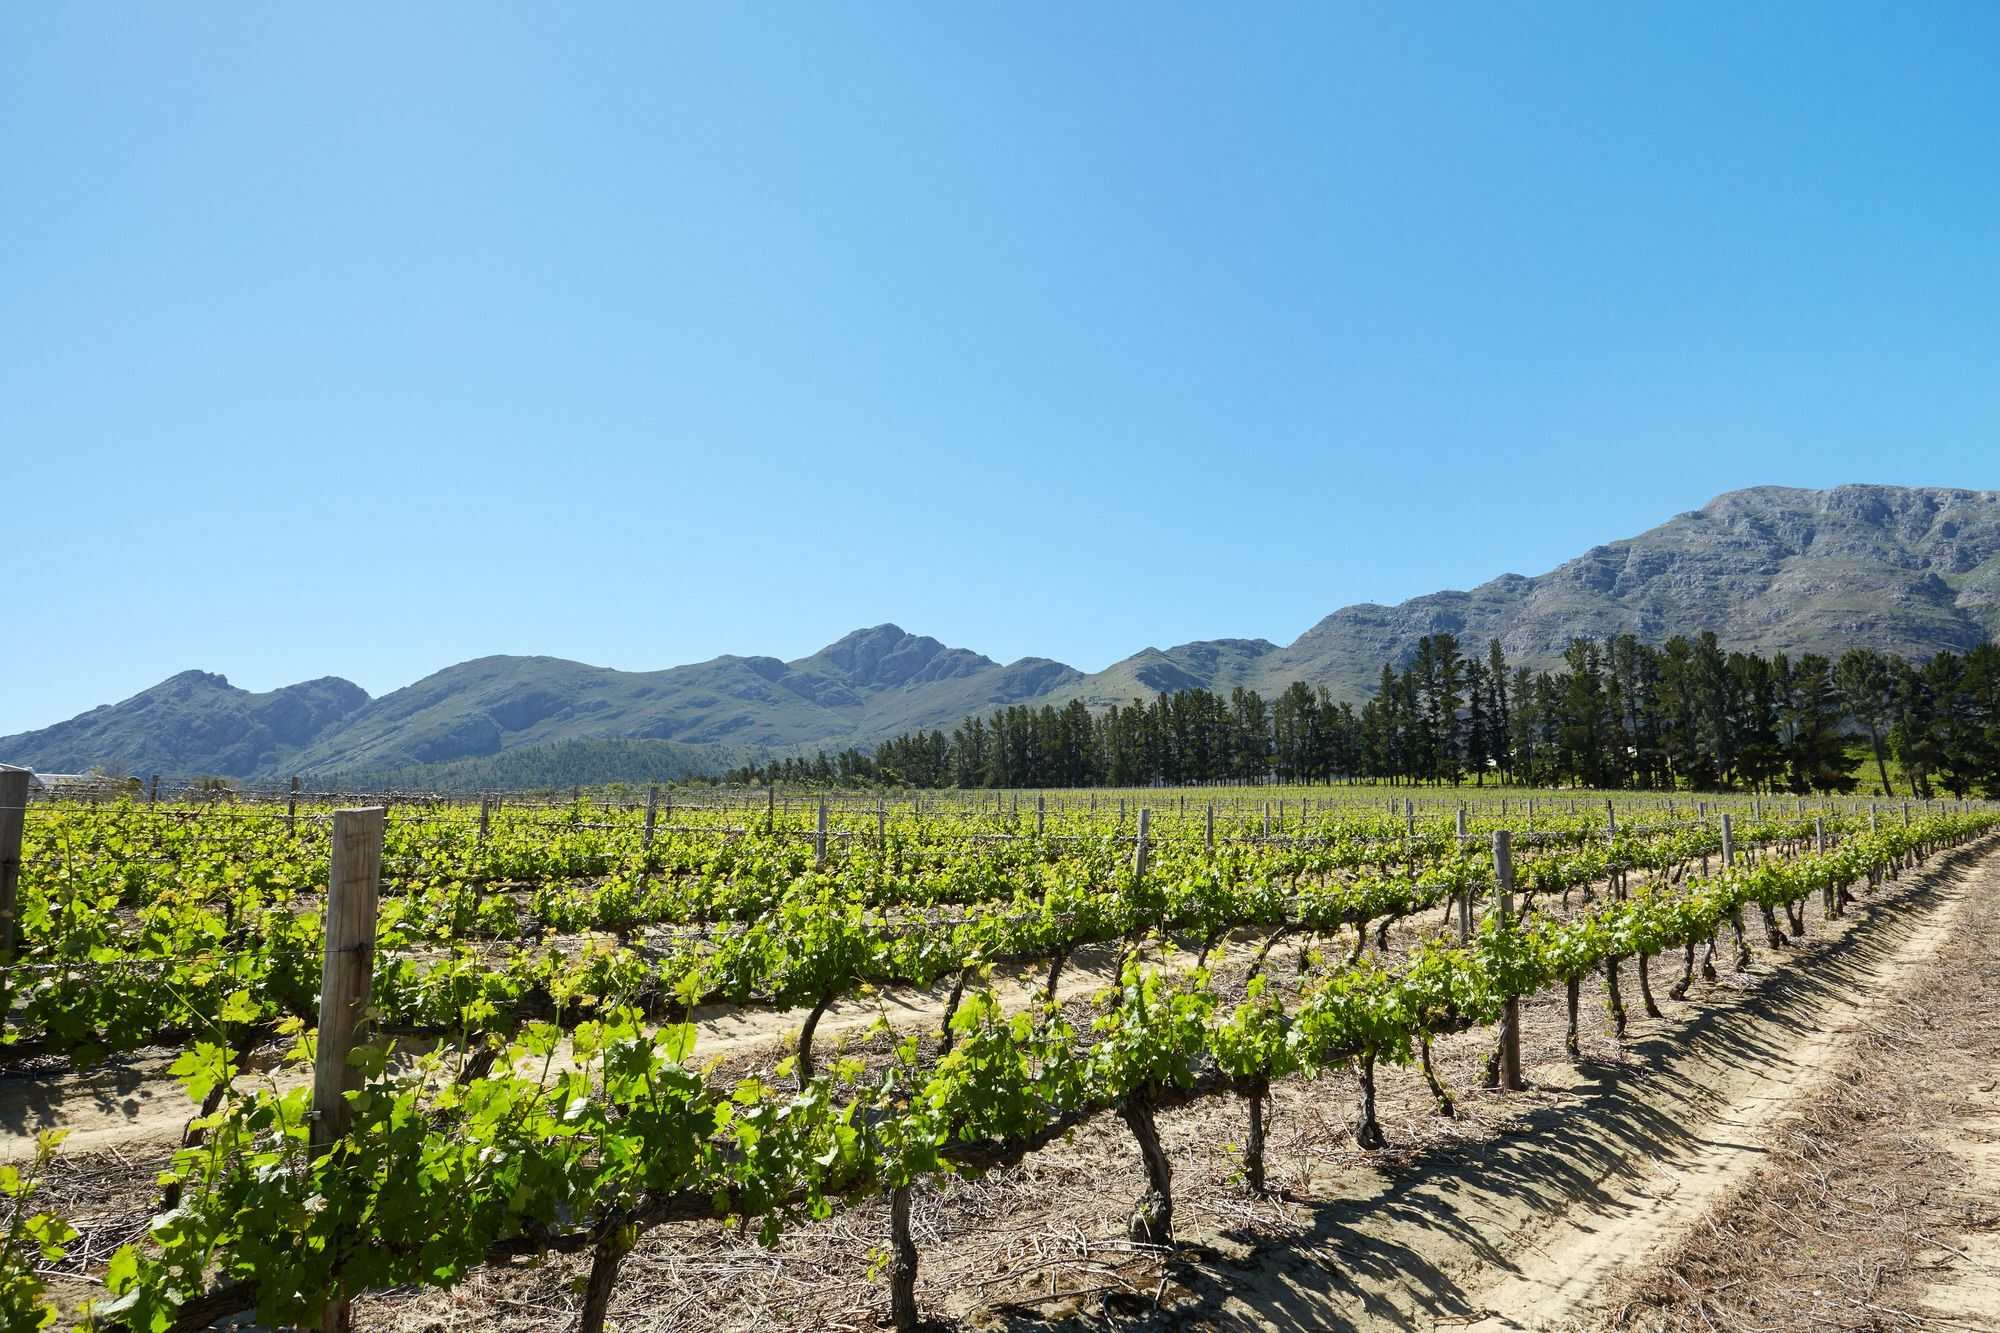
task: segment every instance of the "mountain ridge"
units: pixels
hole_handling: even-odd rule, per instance
[[[2000,492],[1853,484],[1824,490],[1769,486],[1729,492],[1635,536],[1601,544],[1541,575],[1500,574],[1468,590],[1442,590],[1393,604],[1357,603],[1329,613],[1289,644],[1233,637],[1146,648],[1094,674],[1039,656],[1006,663],[886,624],[859,629],[798,660],[732,654],[657,671],[625,672],[549,656],[490,656],[459,663],[377,698],[333,676],[253,695],[206,671],[184,671],[136,695],[47,728],[0,739],[0,759],[53,771],[95,766],[241,777],[406,770],[575,741],[669,741],[718,753],[867,745],[913,729],[952,726],[966,715],[1016,703],[1105,705],[1181,688],[1278,690],[1299,679],[1357,701],[1370,691],[1382,665],[1402,661],[1422,635],[1449,630],[1476,651],[1497,637],[1513,665],[1552,666],[1571,638],[1633,634],[1650,641],[1713,628],[1732,649],[1837,652],[1856,643],[1917,658],[1969,647],[2000,632]]]

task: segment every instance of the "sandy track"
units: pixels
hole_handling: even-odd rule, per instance
[[[1952,1252],[1941,1266],[1947,1276],[1925,1288],[1921,1299],[1926,1308],[1968,1327],[2000,1329],[2000,1229],[1984,1229],[1954,1238]],[[2000,1196],[2000,1095],[1992,1082],[1977,1090],[1983,1112],[1942,1126],[1931,1136],[1969,1170],[1978,1185],[1977,1193],[1990,1200]]]
[[[1572,1062],[1558,1056],[1559,1005],[1539,996],[1523,1019],[1540,1059],[1529,1065],[1527,1094],[1466,1093],[1458,1120],[1416,1154],[1359,1155],[1313,1168],[1292,1192],[1295,1228],[1290,1235],[1193,1234],[1183,1300],[1170,1302],[1170,1326],[1267,1329],[1574,1329],[1597,1323],[1614,1279],[1666,1250],[1710,1207],[1748,1179],[1765,1156],[1765,1133],[1784,1110],[1813,1095],[1820,1067],[1895,986],[1901,970],[1934,952],[1972,905],[2000,893],[2000,855],[1990,842],[1979,852],[1941,858],[1874,895],[1829,928],[1818,921],[1775,968],[1760,947],[1754,972],[1676,1003],[1664,999],[1670,968],[1658,968],[1664,1020],[1637,1018],[1636,987],[1626,968],[1632,1032],[1620,1059]],[[1280,1101],[1276,1118],[1312,1113],[1310,1106]],[[1463,1072],[1468,1056],[1459,1037],[1446,1061]],[[1085,1319],[1074,1327],[1125,1326],[1115,1320]],[[1481,1051],[1491,1036],[1471,1034]]]
[[[1842,1043],[1896,992],[1899,976],[1940,947],[1975,900],[1987,899],[2000,882],[2000,862],[1991,859],[1951,875],[1925,909],[1875,923],[1867,947],[1855,951],[1855,965],[1808,1004],[1753,1006],[1744,1013],[1746,1033],[1729,1043],[1696,1042],[1675,1064],[1674,1079],[1699,1083],[1714,1105],[1690,1151],[1674,1151],[1609,1174],[1550,1227],[1520,1238],[1523,1245],[1504,1274],[1474,1297],[1475,1310],[1489,1312],[1461,1326],[1482,1333],[1562,1327],[1595,1310],[1612,1274],[1642,1265],[1681,1239],[1703,1213],[1743,1185],[1765,1156],[1771,1127],[1790,1108],[1814,1096]],[[1769,1039],[1766,1057],[1742,1064],[1735,1058],[1746,1035]]]

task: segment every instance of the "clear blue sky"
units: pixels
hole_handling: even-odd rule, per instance
[[[1745,484],[1880,481],[2000,488],[2000,11],[1993,4],[1517,5],[18,5],[0,10],[0,489],[13,576],[0,593],[0,733],[46,724],[197,666],[256,689],[337,673],[379,694],[476,654],[537,652],[643,669],[736,652],[794,657],[885,619],[1004,660],[1038,653],[1093,670],[1143,646],[1234,634],[1288,641],[1332,609],[1540,570]]]

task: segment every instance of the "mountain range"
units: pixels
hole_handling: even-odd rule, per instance
[[[1853,484],[1824,491],[1764,486],[1729,493],[1640,535],[1596,547],[1540,576],[1502,575],[1469,591],[1436,592],[1391,606],[1360,604],[1332,612],[1287,646],[1260,639],[1219,639],[1144,650],[1091,675],[1045,657],[1003,663],[887,624],[860,630],[798,661],[733,655],[652,672],[624,672],[551,657],[494,656],[460,663],[379,698],[332,676],[257,694],[204,671],[185,671],[132,697],[44,729],[0,739],[0,760],[48,771],[113,771],[237,777],[392,775],[412,784],[519,786],[559,766],[569,781],[654,780],[711,770],[762,752],[871,744],[911,729],[952,726],[967,715],[1010,704],[1085,702],[1094,708],[1184,687],[1280,689],[1299,679],[1357,701],[1370,693],[1384,663],[1400,663],[1423,635],[1448,630],[1475,652],[1497,636],[1513,665],[1552,666],[1572,637],[1631,633],[1651,642],[1712,629],[1730,649],[1835,653],[1858,644],[1919,659],[1972,646],[2000,632],[2000,492]]]

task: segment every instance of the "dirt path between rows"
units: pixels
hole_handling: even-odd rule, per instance
[[[1198,1254],[1184,1299],[1158,1316],[1174,1327],[1429,1329],[1500,1331],[1593,1328],[1602,1324],[1619,1280],[1664,1254],[1756,1174],[1779,1116],[1813,1099],[1836,1056],[1884,1005],[1907,995],[1911,972],[2000,892],[2000,856],[1989,845],[1982,857],[1941,858],[1849,912],[1846,922],[1818,923],[1774,968],[1761,948],[1755,972],[1678,1004],[1662,999],[1667,1018],[1637,1022],[1619,1058],[1570,1062],[1553,1042],[1558,1008],[1542,996],[1525,1022],[1535,1054],[1527,1095],[1468,1097],[1460,1119],[1493,1117],[1486,1128],[1461,1124],[1468,1138],[1400,1161],[1391,1156],[1311,1170],[1294,1194],[1296,1235],[1272,1242],[1231,1230],[1191,1236]],[[1977,1125],[1968,1125],[1961,1149],[2000,1190],[2000,1147]],[[1994,1237],[1976,1238],[1980,1281],[2000,1278]],[[1280,1107],[1280,1114],[1310,1115],[1309,1107]],[[1085,1319],[1078,1326],[1128,1325]]]
[[[1902,991],[1913,965],[1937,952],[1977,900],[1989,900],[2000,883],[2000,861],[1990,858],[1950,876],[1928,904],[1875,924],[1865,945],[1842,960],[1842,976],[1778,1004],[1746,1006],[1736,1033],[1721,1042],[1696,1041],[1676,1060],[1658,1109],[1678,1104],[1712,1105],[1691,1150],[1664,1153],[1612,1173],[1552,1226],[1522,1239],[1508,1271],[1478,1292],[1473,1305],[1487,1314],[1462,1326],[1475,1333],[1560,1327],[1602,1306],[1612,1274],[1637,1268],[1682,1240],[1699,1218],[1743,1185],[1762,1163],[1778,1117],[1821,1092],[1837,1051]]]
[[[1982,1111],[1942,1126],[1932,1137],[1966,1169],[1973,1182],[1971,1192],[1986,1202],[1984,1227],[1954,1236],[1937,1266],[1943,1274],[1921,1292],[1922,1305],[1966,1327],[2000,1329],[2000,1230],[1992,1215],[1993,1203],[2000,1198],[2000,1097],[1992,1080],[1972,1090]]]
[[[2000,934],[1991,930],[1985,907],[1995,876],[1976,877],[1958,902],[1937,915],[1944,936],[1862,1014],[1802,1098],[1796,1098],[1761,1135],[1771,1145],[1752,1177],[1698,1219],[1660,1261],[1619,1280],[1610,1322],[1615,1328],[1672,1333],[1729,1328],[1844,1329],[1926,1328],[2000,1330],[2000,984]]]

